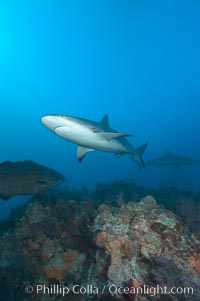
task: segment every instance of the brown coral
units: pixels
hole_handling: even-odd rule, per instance
[[[188,258],[189,266],[192,270],[195,270],[199,275],[200,273],[200,254],[198,254],[195,256],[193,255]]]
[[[63,254],[63,259],[65,263],[69,263],[75,260],[76,260],[79,255],[79,254],[76,250],[70,249],[68,251]]]
[[[43,262],[50,260],[53,256],[55,252],[55,247],[54,243],[51,239],[47,238],[46,238],[43,243],[42,246],[40,257]]]
[[[65,238],[69,237],[68,236],[68,234],[67,230],[63,230],[61,233],[61,235],[60,235],[62,239]]]
[[[96,233],[95,240],[100,247],[105,247],[106,251],[111,255],[111,263],[108,274],[110,280],[119,285],[121,278],[121,284],[131,278],[143,283],[146,283],[146,276],[148,279],[147,271],[151,269],[151,262],[156,258],[163,258],[170,259],[178,270],[184,273],[190,270],[193,276],[200,272],[200,262],[196,252],[195,242],[189,237],[183,226],[173,213],[160,208],[153,197],[148,196],[139,203],[130,203],[122,205],[120,209],[112,207],[102,206],[95,220],[94,229],[103,229]],[[104,238],[100,239],[101,235]],[[186,257],[189,258],[187,262]]]
[[[102,246],[105,244],[106,240],[106,232],[104,231],[100,231],[102,232],[98,232],[96,236],[96,242],[99,246],[103,245]]]
[[[55,279],[60,282],[63,281],[64,277],[64,269],[62,268],[55,267],[46,266],[43,270],[46,278],[49,279]]]

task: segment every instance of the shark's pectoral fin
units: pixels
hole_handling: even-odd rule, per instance
[[[87,153],[91,151],[94,151],[94,149],[89,148],[78,145],[77,150],[77,158],[78,162],[81,162]]]
[[[108,141],[111,141],[109,140],[114,139],[122,137],[131,136],[135,136],[131,134],[130,134],[115,132],[100,132],[102,133],[98,133],[97,135],[102,138]]]

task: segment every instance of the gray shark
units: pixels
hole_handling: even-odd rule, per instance
[[[167,150],[164,156],[158,158],[153,160],[150,160],[146,162],[146,166],[172,166],[176,168],[182,166],[195,165],[200,163],[200,161],[198,160],[187,157],[180,155],[175,154],[168,150]]]
[[[86,119],[63,115],[51,115],[45,116],[41,118],[41,123],[48,129],[64,139],[74,143],[78,145],[77,150],[77,158],[80,163],[87,153],[91,151],[97,150],[114,153],[120,157],[125,154],[129,154],[134,161],[142,168],[146,166],[142,158],[142,156],[147,146],[147,142],[138,148],[133,148],[132,146],[126,138],[128,136],[134,136],[134,135],[118,132],[109,126],[108,116],[107,114],[101,119],[100,123],[95,121]]]

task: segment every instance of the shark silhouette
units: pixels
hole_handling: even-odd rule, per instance
[[[167,150],[164,156],[162,156],[153,160],[150,160],[146,162],[146,166],[172,166],[176,168],[182,166],[195,165],[200,163],[198,160],[187,157],[180,155],[175,154],[172,152],[168,150]]]
[[[118,132],[109,126],[108,115],[106,114],[101,120],[100,122],[95,121],[86,119],[63,115],[51,115],[45,116],[41,118],[41,123],[48,129],[64,139],[72,142],[78,145],[77,150],[77,158],[80,163],[87,153],[96,150],[114,153],[120,157],[125,154],[130,155],[134,162],[135,162],[142,168],[146,166],[142,158],[142,156],[147,146],[147,142],[138,148],[134,148],[126,138],[126,137],[135,135]]]

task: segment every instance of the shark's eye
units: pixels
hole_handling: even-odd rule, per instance
[[[47,182],[42,180],[36,180],[36,183],[42,185],[47,185]]]

